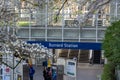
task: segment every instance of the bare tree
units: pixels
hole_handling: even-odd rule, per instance
[[[84,22],[91,17],[94,13],[98,11],[105,6],[110,3],[111,0],[92,0],[94,1],[86,0],[80,0],[76,3],[79,3],[79,9],[83,8],[81,7],[87,4],[88,3],[89,3],[88,7],[86,8],[88,8],[88,12],[86,13],[85,14],[84,19],[81,21]],[[58,21],[58,17],[60,13],[60,12],[64,6],[68,1],[69,0],[64,0],[63,4],[62,5],[59,9],[55,19],[56,19],[56,23]]]
[[[83,5],[85,5],[89,3],[89,5],[87,5],[88,12],[86,13],[85,14],[83,22],[84,21],[85,21],[89,18],[96,12],[100,10],[102,8],[107,4],[110,3],[111,0],[92,0],[94,1],[86,0],[79,0],[75,2],[78,3],[79,9],[81,9]],[[0,16],[0,21],[3,22],[5,21],[10,23],[11,19],[12,21],[14,16],[15,17],[14,15],[16,14],[12,12],[12,9],[10,12],[8,6],[12,5],[14,3],[8,0],[1,0],[0,3],[0,13],[1,11]],[[21,0],[21,2],[25,2],[30,5],[27,6],[31,7],[29,6],[33,7],[38,8],[40,9],[42,6],[43,5],[47,3],[46,1],[48,0]],[[69,0],[64,0],[64,2],[60,3],[62,1],[58,0],[54,0],[54,5],[57,3],[59,3],[61,6],[60,5],[56,15],[55,20],[56,23],[58,20],[58,18],[62,9],[63,9],[64,6],[65,8],[65,3],[66,5]],[[50,0],[47,2],[52,2]],[[6,4],[10,3],[9,4],[9,5]],[[29,9],[31,12],[30,8]]]
[[[1,25],[0,23],[1,27],[3,25],[4,26],[5,25],[9,25],[7,24],[12,25],[15,19],[16,13],[15,12],[14,3],[12,1],[8,0],[0,0],[0,21]]]
[[[88,12],[85,16],[85,20],[89,18],[90,16],[94,14],[95,10],[97,12],[98,11],[102,8],[107,4],[110,3],[111,0],[95,0],[97,1],[93,1],[88,7]]]

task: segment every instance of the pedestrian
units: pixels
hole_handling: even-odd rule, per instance
[[[52,72],[50,67],[48,67],[47,70],[47,80],[52,80]]]
[[[46,67],[44,67],[43,74],[44,80],[47,80],[47,72]]]
[[[52,79],[53,80],[57,80],[57,75],[56,70],[53,74]]]
[[[73,57],[73,60],[77,62],[77,57]]]
[[[33,80],[33,75],[34,77],[35,70],[31,64],[29,66],[29,76],[30,80]]]

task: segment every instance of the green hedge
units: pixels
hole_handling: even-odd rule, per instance
[[[104,67],[103,72],[101,78],[101,80],[115,80],[115,66],[112,64],[105,64]]]
[[[17,22],[18,26],[22,27],[26,27],[24,26],[28,27],[30,23],[31,25],[32,23],[33,22],[25,21],[21,21]]]

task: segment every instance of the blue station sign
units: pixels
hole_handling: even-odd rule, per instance
[[[39,44],[43,45],[48,48],[53,49],[81,49],[86,50],[90,49],[95,50],[101,50],[101,43],[97,43],[87,42],[54,42],[40,41],[27,41],[27,43],[34,44]]]

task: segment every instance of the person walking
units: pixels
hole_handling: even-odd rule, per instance
[[[43,74],[44,80],[47,80],[47,72],[46,67],[44,67]]]
[[[35,70],[32,65],[29,65],[29,76],[30,80],[33,80],[33,75],[34,77]]]
[[[47,69],[47,80],[52,80],[52,75],[51,68],[49,66]]]
[[[53,80],[57,80],[57,75],[56,70],[53,74],[52,79]]]

